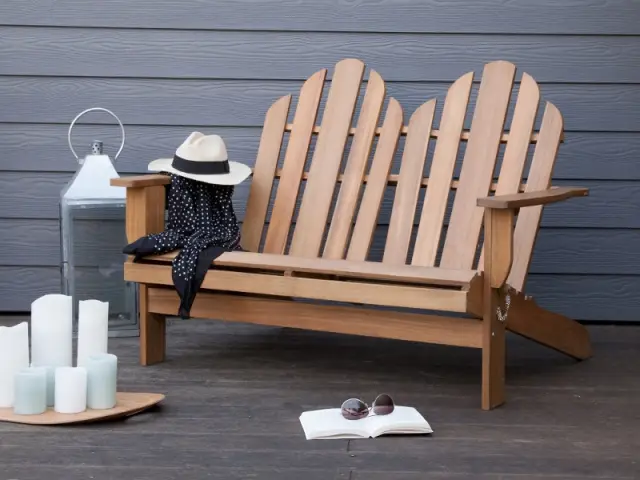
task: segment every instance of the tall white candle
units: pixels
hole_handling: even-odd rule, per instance
[[[59,294],[48,294],[37,299],[31,305],[31,328],[32,362],[34,366],[72,366],[72,297]]]
[[[108,343],[108,323],[109,303],[96,300],[87,300],[83,301],[79,301],[78,312],[78,339],[77,366],[85,366],[89,356],[107,353]]]
[[[54,411],[61,413],[73,414],[82,412],[86,410],[87,388],[87,370],[83,367],[57,367],[55,373],[55,400]]]
[[[29,367],[29,347],[28,322],[23,322],[12,327],[0,327],[0,407],[9,407],[13,406],[14,398],[14,376],[19,371]]]

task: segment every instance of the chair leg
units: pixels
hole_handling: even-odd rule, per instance
[[[483,321],[482,372],[482,400],[481,405],[483,410],[490,410],[503,404],[505,400],[506,343],[504,323],[497,318],[496,311],[499,305],[500,296],[497,290],[486,285],[485,296],[485,303]]]
[[[144,285],[139,285],[140,309],[140,363],[145,366],[150,365],[164,361],[166,345],[166,321],[164,315],[149,312],[149,301],[148,286]]]

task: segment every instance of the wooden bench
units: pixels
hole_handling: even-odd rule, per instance
[[[394,97],[385,105],[385,84],[378,73],[370,69],[357,121],[352,123],[366,66],[357,59],[344,59],[335,66],[320,124],[316,123],[328,70],[320,70],[303,83],[292,120],[288,118],[292,96],[278,98],[266,114],[242,227],[244,252],[223,253],[207,274],[192,308],[192,316],[482,349],[482,409],[490,409],[505,402],[505,329],[582,360],[591,356],[589,334],[580,323],[542,308],[523,292],[544,205],[588,193],[585,188],[551,187],[552,171],[563,135],[563,118],[554,104],[546,103],[539,128],[535,128],[540,99],[538,84],[524,72],[511,115],[510,127],[505,131],[516,70],[515,65],[501,60],[484,66],[469,130],[464,129],[470,96],[475,87],[473,71],[462,76],[448,90],[437,129],[434,125],[436,100],[424,102],[404,126],[402,108]],[[141,363],[147,365],[162,361],[165,355],[165,315],[177,314],[179,299],[172,287],[170,263],[175,253],[125,263],[125,279],[140,283]],[[111,184],[127,187],[127,236],[129,241],[164,229],[164,187],[170,181],[164,174],[117,178]],[[368,261],[383,202],[393,199],[382,261]],[[395,157],[401,157],[399,173],[391,173]],[[281,148],[286,135],[289,141],[280,167]],[[421,211],[417,208],[421,189],[426,189]],[[403,311],[384,311],[376,306],[397,307]],[[430,141],[436,146],[425,164]],[[467,143],[463,154],[459,152],[460,142]],[[530,143],[534,154],[528,167]],[[455,164],[462,159],[459,176]]]

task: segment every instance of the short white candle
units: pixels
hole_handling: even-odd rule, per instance
[[[29,347],[28,322],[23,322],[12,327],[0,327],[0,407],[7,408],[13,406],[14,398],[14,378],[16,373],[21,370],[29,367]]]
[[[31,304],[31,331],[32,363],[36,366],[72,366],[72,297],[58,294],[49,294],[39,298]]]
[[[54,410],[60,413],[73,414],[82,412],[86,410],[87,386],[87,370],[83,367],[57,367],[55,373],[55,401]]]
[[[79,301],[78,310],[78,339],[77,366],[85,366],[88,357],[96,354],[107,353],[108,343],[108,323],[109,303],[96,300]]]
[[[87,373],[87,407],[91,409],[108,409],[113,408],[116,404],[117,378],[117,357],[112,354],[99,354],[88,357],[86,365]]]
[[[20,370],[15,374],[14,381],[14,398],[13,413],[19,415],[36,415],[44,413],[47,409],[46,400],[46,369],[42,367],[33,367]]]

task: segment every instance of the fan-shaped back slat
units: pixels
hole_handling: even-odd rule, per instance
[[[440,267],[468,270],[472,268],[477,248],[483,216],[483,209],[476,204],[478,198],[489,194],[492,179],[511,94],[515,73],[515,66],[507,62],[500,61],[487,64],[484,69],[460,176],[459,185],[454,201],[450,222],[448,228]]]
[[[264,252],[280,254],[284,252],[286,245],[304,169],[313,131],[315,124],[327,70],[323,69],[316,73],[307,80],[301,88],[288,145],[280,178],[264,248]]]
[[[436,100],[430,100],[418,108],[410,119],[398,180],[383,258],[383,263],[400,264],[405,264],[410,243],[417,203],[424,173],[424,168],[436,104]]]
[[[375,229],[384,193],[387,187],[389,175],[403,124],[403,110],[396,98],[390,98],[369,174],[357,215],[347,254],[347,259],[364,261],[367,257]]]
[[[377,72],[371,70],[357,124],[341,183],[324,250],[323,257],[333,259],[343,259],[353,223],[354,215],[368,161],[385,97],[385,83]]]
[[[563,132],[563,118],[558,109],[551,103],[547,102],[539,134],[527,180],[525,192],[544,190],[550,187],[553,170]],[[514,259],[507,283],[519,291],[523,290],[536,239],[542,213],[543,206],[530,206],[520,210],[514,232]]]
[[[513,194],[519,191],[526,162],[532,134],[539,105],[540,95],[538,85],[530,75],[524,73],[521,82],[510,128],[509,140],[506,145],[495,194],[500,195]],[[484,246],[478,264],[479,268],[483,268],[484,262]]]
[[[383,125],[377,127],[385,93],[384,83],[376,72],[371,71],[357,126],[351,127],[365,65],[358,60],[348,59],[337,63],[321,126],[315,126],[326,70],[316,73],[303,85],[293,123],[285,124],[290,98],[284,96],[272,106],[266,116],[243,228],[243,247],[257,251],[274,178],[280,178],[265,244],[265,253],[285,253],[301,183],[306,183],[289,253],[297,256],[318,257],[329,217],[331,221],[323,257],[363,261],[367,258],[385,193],[394,192],[394,199],[383,256],[384,263],[406,264],[421,187],[426,190],[411,264],[434,267],[442,235],[446,206],[453,191],[454,201],[439,267],[465,270],[483,269],[483,262],[474,265],[484,210],[476,206],[477,198],[493,193],[500,194],[548,189],[559,144],[562,140],[562,116],[552,104],[547,104],[540,132],[533,132],[540,95],[536,81],[524,72],[512,118],[507,133],[504,126],[515,75],[515,66],[508,62],[493,62],[484,67],[470,131],[462,130],[474,79],[471,72],[459,78],[448,91],[439,129],[432,128],[436,100],[427,101],[412,116],[408,125],[403,125],[402,107],[395,99],[390,98]],[[507,282],[520,291],[524,286],[543,207],[528,207],[521,210],[515,225],[513,266]],[[390,174],[400,135],[406,135],[399,174]],[[284,130],[291,133],[282,169],[275,168]],[[453,177],[460,141],[467,141],[459,181]],[[423,173],[429,139],[437,140],[428,178]],[[521,182],[531,142],[536,146],[526,185]],[[313,134],[318,136],[309,172],[305,172],[306,158]],[[497,182],[493,181],[500,143],[506,144]],[[348,135],[353,138],[344,173],[339,173]],[[379,136],[369,171],[367,165],[375,136]],[[339,190],[336,205],[332,213],[331,206],[337,184]],[[359,206],[360,189],[364,190]]]
[[[473,80],[473,71],[459,78],[451,87],[447,94],[440,124],[439,133],[429,174],[429,182],[426,192],[411,264],[425,266],[434,266],[441,236],[446,207],[451,189],[451,183],[459,146],[461,134],[464,127],[464,121]]]
[[[364,63],[355,59],[347,59],[339,62],[336,66],[323,116],[320,132],[318,136],[291,244],[290,253],[295,256],[310,257],[318,256],[344,151],[364,72]]]
[[[281,98],[270,107],[266,115],[252,178],[252,185],[249,195],[242,230],[242,247],[248,251],[257,252],[259,247],[265,222],[281,148],[291,101],[291,94]]]

